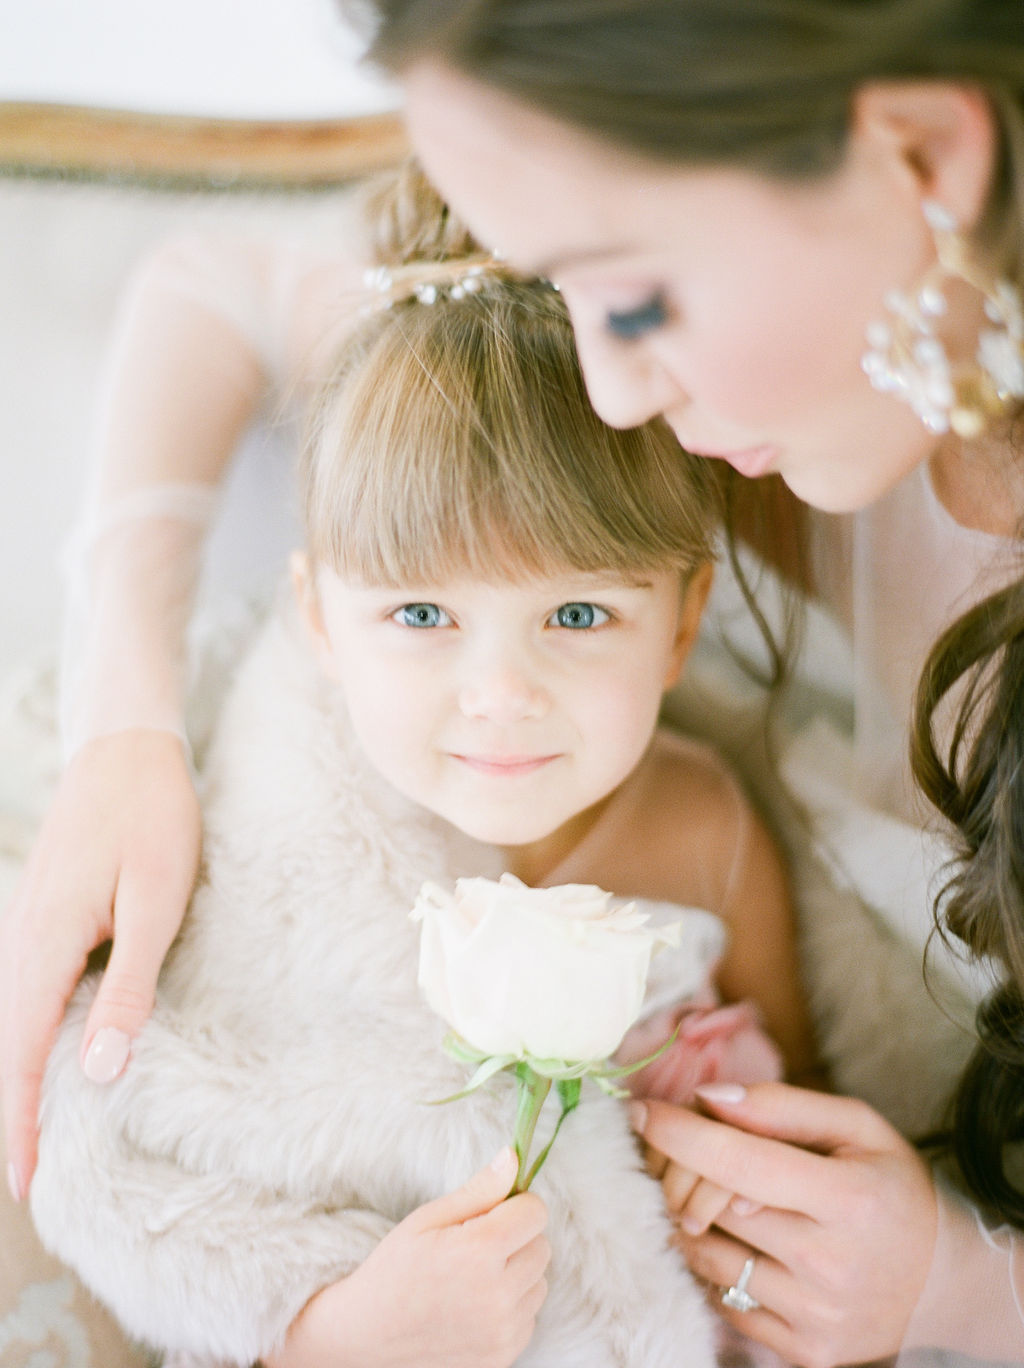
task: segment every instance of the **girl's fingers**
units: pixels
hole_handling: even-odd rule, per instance
[[[698,1175],[667,1160],[661,1180],[667,1208],[674,1217],[678,1217],[689,1200],[694,1189],[700,1181]]]
[[[550,1244],[545,1236],[541,1235],[536,1237],[508,1258],[506,1268],[514,1286],[518,1286],[522,1291],[522,1295],[526,1296],[531,1288],[543,1280],[543,1276],[550,1262],[551,1256]]]
[[[699,1180],[694,1182],[685,1204],[679,1211],[679,1224],[687,1234],[693,1236],[701,1234],[718,1221],[719,1217],[729,1206],[734,1196],[733,1192],[705,1180]]]
[[[642,1148],[645,1168],[648,1174],[657,1181],[662,1180],[669,1166],[669,1160],[661,1151],[648,1144],[644,1144]]]
[[[540,1277],[526,1290],[519,1304],[519,1311],[522,1316],[531,1320],[536,1318],[546,1298],[548,1291],[548,1284],[546,1278]]]

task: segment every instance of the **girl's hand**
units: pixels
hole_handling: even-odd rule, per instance
[[[545,1235],[546,1211],[541,1199],[529,1192],[506,1199],[517,1172],[516,1154],[509,1148],[458,1190],[415,1210],[391,1231],[356,1272],[316,1295],[292,1325],[283,1351],[266,1359],[267,1368],[456,1368],[506,1368],[524,1351],[547,1291],[544,1275],[551,1254]]]
[[[181,740],[169,731],[127,730],[91,740],[77,752],[62,777],[0,930],[0,1062],[9,1182],[17,1197],[25,1197],[35,1168],[39,1093],[46,1061],[69,998],[93,948],[112,938],[110,958],[81,1043],[83,1068],[97,1082],[109,1082],[125,1068],[131,1041],[150,1014],[160,965],[180,925],[197,872],[201,841],[200,809]]]
[[[647,1142],[668,1158],[663,1181],[670,1186],[677,1168],[688,1191],[679,1208],[680,1245],[694,1273],[722,1290],[734,1285],[750,1255],[756,1259],[746,1289],[761,1305],[745,1312],[720,1305],[721,1314],[740,1331],[771,1348],[786,1362],[816,1368],[885,1358],[899,1349],[930,1268],[937,1228],[936,1194],[928,1169],[913,1148],[875,1112],[862,1103],[777,1084],[762,1084],[746,1090],[730,1083],[700,1089],[701,1102],[729,1124],[659,1102],[635,1105],[634,1122]]]

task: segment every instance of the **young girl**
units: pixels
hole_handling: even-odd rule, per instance
[[[32,1210],[45,1243],[67,1260],[133,1333],[163,1348],[239,1362],[400,1364],[507,1363],[708,1364],[711,1344],[702,1307],[667,1241],[657,1187],[641,1175],[620,1108],[598,1098],[569,1120],[533,1194],[501,1204],[511,1177],[501,1165],[452,1193],[509,1136],[510,1096],[500,1086],[441,1109],[420,1106],[465,1081],[438,1048],[442,1031],[415,989],[416,934],[407,916],[421,882],[508,868],[530,883],[597,882],[618,894],[704,908],[723,920],[729,941],[714,978],[726,1000],[753,1000],[794,1073],[813,1060],[797,979],[785,882],[773,846],[724,767],[707,749],[656,730],[662,691],[676,679],[701,617],[717,520],[716,486],[701,463],[681,455],[661,422],[622,434],[601,424],[587,402],[562,301],[548,285],[514,279],[486,259],[472,257],[399,266],[345,340],[306,450],[303,479],[309,552],[295,565],[299,601],[320,670],[291,623],[275,620],[255,648],[224,711],[205,774],[204,876],[161,980],[157,1008],[123,1077],[103,1090],[82,1077],[75,1057],[95,983],[80,989],[56,1050],[47,1084]],[[674,1052],[673,1097],[720,1073],[725,1048],[744,1058],[751,1034],[721,1032],[708,1044],[703,1017],[695,1048]],[[707,950],[699,917],[675,989],[692,998]],[[550,1292],[527,1350],[545,1288],[544,1208],[551,1247]]]

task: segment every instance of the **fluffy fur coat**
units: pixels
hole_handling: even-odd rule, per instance
[[[440,1048],[445,1027],[423,1003],[415,981],[419,934],[407,915],[422,881],[500,872],[495,855],[397,794],[367,766],[347,732],[343,711],[289,623],[275,619],[258,640],[228,700],[206,768],[204,867],[188,918],[162,973],[156,1011],[134,1047],[130,1069],[112,1086],[92,1086],[78,1068],[81,1030],[96,984],[86,979],[72,1003],[45,1081],[39,1163],[31,1193],[33,1215],[44,1243],[75,1270],[133,1336],[166,1351],[247,1365],[274,1348],[309,1297],[362,1262],[390,1228],[415,1207],[460,1185],[510,1139],[515,1104],[507,1076],[450,1106],[424,1106],[463,1087],[466,1074]],[[674,1250],[658,1187],[643,1172],[622,1108],[587,1088],[535,1185],[549,1208],[550,1290],[522,1368],[706,1368],[713,1362],[711,1316]]]

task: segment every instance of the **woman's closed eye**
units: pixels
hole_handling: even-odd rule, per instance
[[[620,340],[631,341],[662,327],[667,323],[669,316],[664,294],[657,292],[648,299],[634,308],[627,310],[609,310],[606,315],[605,325],[608,332]]]
[[[403,605],[391,614],[391,618],[399,625],[419,629],[452,626],[452,620],[448,613],[439,605],[431,603],[412,603]]]
[[[611,620],[611,613],[595,604],[583,602],[573,602],[561,605],[548,620],[547,625],[575,630],[582,630],[601,626]]]

